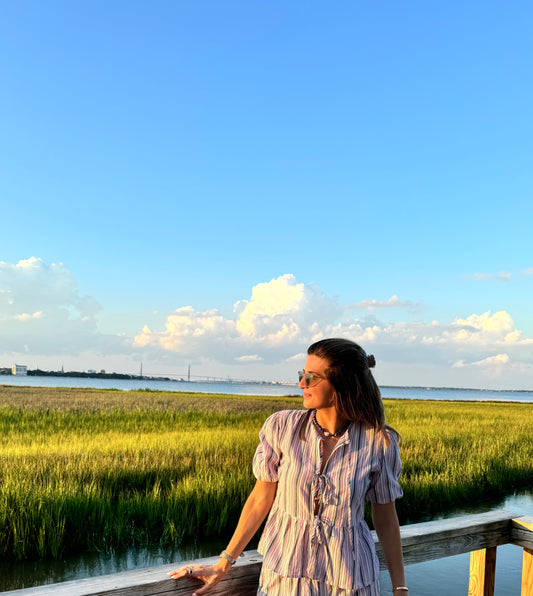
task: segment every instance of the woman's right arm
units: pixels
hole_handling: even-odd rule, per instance
[[[268,514],[274,502],[278,483],[258,480],[248,498],[244,506],[236,529],[226,549],[227,553],[234,559],[238,557],[255,534]],[[187,576],[202,580],[206,585],[194,592],[198,596],[208,593],[212,587],[221,581],[231,568],[231,563],[222,557],[214,566],[198,565],[191,565],[174,570],[168,574],[173,579],[178,579]]]

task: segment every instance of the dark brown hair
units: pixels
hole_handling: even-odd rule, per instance
[[[338,413],[353,421],[361,421],[375,428],[379,431],[385,428],[385,413],[380,390],[374,378],[370,369],[374,367],[376,362],[373,355],[369,355],[355,342],[341,338],[322,339],[308,347],[308,354],[317,356],[327,361],[326,377],[333,387],[335,407]]]

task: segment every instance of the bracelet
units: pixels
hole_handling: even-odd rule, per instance
[[[234,565],[236,563],[236,559],[235,559],[228,554],[224,549],[220,554],[219,556],[222,558],[226,559],[231,565]]]
[[[393,592],[397,590],[407,591],[408,593],[408,587],[404,586],[398,586],[393,588]]]

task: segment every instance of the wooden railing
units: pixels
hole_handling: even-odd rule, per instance
[[[523,548],[521,596],[533,596],[533,517],[511,517],[503,511],[487,513],[403,526],[401,532],[405,565],[442,558],[467,552],[471,552],[468,596],[493,596],[497,545],[513,544]],[[195,587],[201,584],[196,580],[184,579],[177,582],[166,577],[167,572],[188,562],[129,571],[110,575],[6,592],[1,596],[102,596],[106,595],[121,596],[153,596],[157,595],[190,596]],[[262,557],[255,551],[246,551],[227,576],[210,594],[220,596],[252,596],[256,594]],[[386,568],[381,549],[374,534],[381,570]],[[217,562],[218,556],[200,560],[205,564]],[[428,593],[437,594],[434,586],[428,586]]]

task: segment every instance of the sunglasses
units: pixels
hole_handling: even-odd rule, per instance
[[[325,378],[311,373],[307,373],[303,371],[298,371],[298,375],[299,383],[304,379],[305,385],[307,388],[316,386]]]

